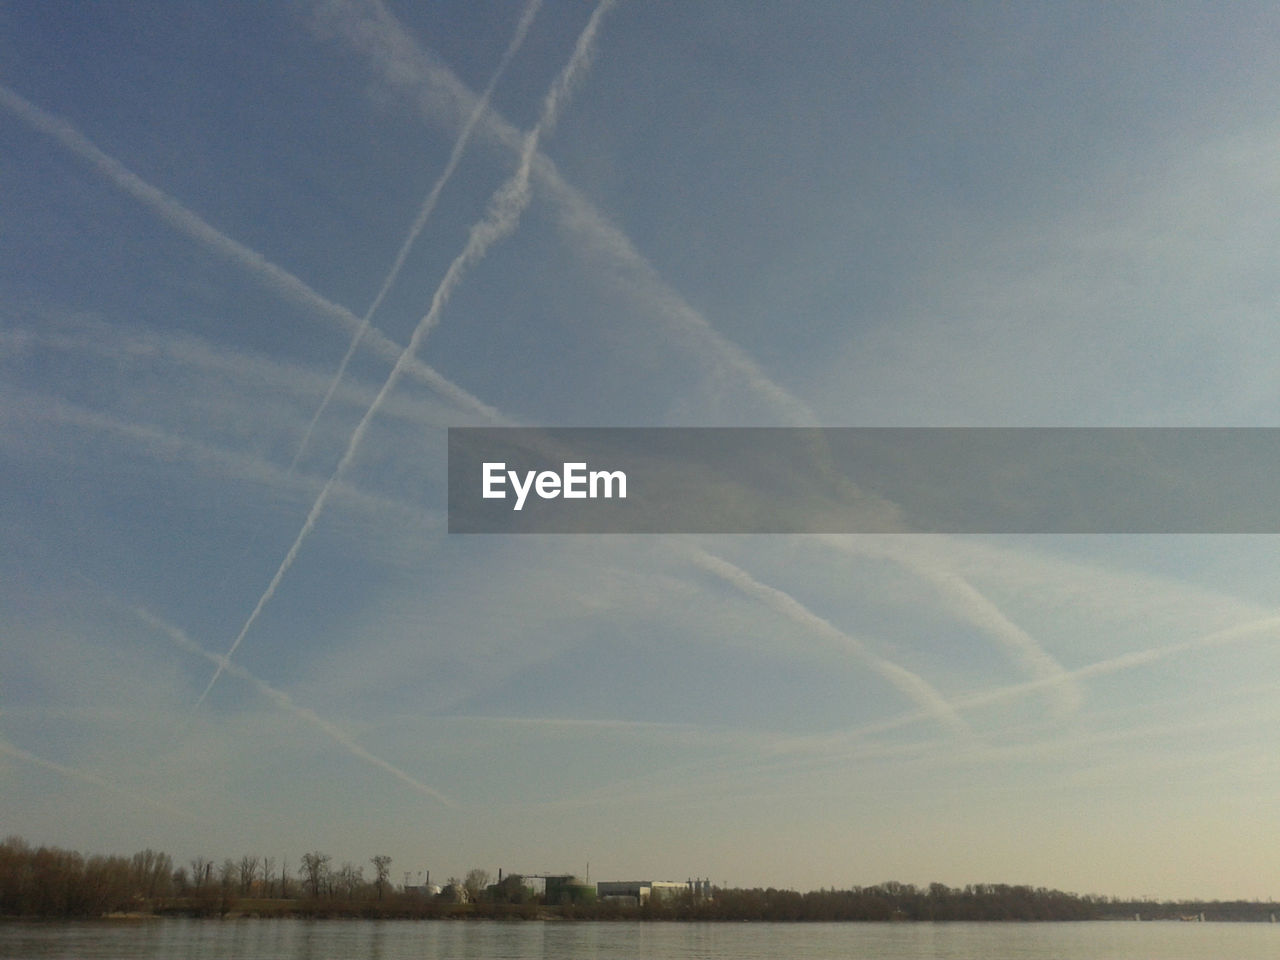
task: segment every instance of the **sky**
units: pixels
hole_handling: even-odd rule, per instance
[[[1022,883],[1111,896],[1280,898],[1279,543],[1267,535],[449,535],[446,520],[446,428],[466,426],[1280,427],[1279,9],[1272,4],[559,2],[6,3],[0,9],[0,831],[80,851],[290,859],[315,848],[356,865],[388,853],[393,873],[550,872],[816,889],[883,882]]]

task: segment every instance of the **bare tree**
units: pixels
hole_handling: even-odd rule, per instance
[[[219,870],[219,913],[224,916],[228,913],[235,901],[235,895],[239,873],[238,865],[232,858],[226,858]]]
[[[491,878],[489,872],[480,868],[473,868],[466,875],[463,885],[470,899],[475,901],[489,884]]]
[[[250,894],[258,871],[259,858],[255,856],[244,855],[239,862],[239,878],[240,894],[245,895]]]
[[[349,862],[344,862],[342,866],[335,874],[335,885],[338,893],[349,900],[354,899],[356,893],[364,882],[363,871]]]
[[[269,898],[273,896],[273,884],[274,858],[268,857],[264,857],[262,863],[261,871],[263,895]]]
[[[314,851],[303,855],[302,862],[299,872],[309,890],[313,898],[318,898],[322,890],[326,888],[329,880],[329,865],[331,857],[318,851]]]
[[[173,873],[172,859],[168,854],[160,853],[149,848],[134,854],[131,863],[132,880],[136,890],[143,896],[150,899],[165,895],[171,888]]]
[[[376,876],[374,881],[378,899],[381,900],[389,877],[389,868],[392,861],[392,857],[385,855],[376,855],[371,859],[371,863],[375,866]]]
[[[213,862],[201,856],[191,859],[190,864],[190,882],[192,887],[197,893],[205,889],[212,880]]]

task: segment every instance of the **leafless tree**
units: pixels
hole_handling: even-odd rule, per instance
[[[171,887],[174,870],[172,859],[168,854],[160,853],[149,848],[133,855],[131,862],[131,871],[134,887],[142,896],[151,899],[167,894]]]
[[[258,871],[259,860],[257,856],[244,855],[239,862],[239,878],[240,894],[245,895],[250,894]]]
[[[376,855],[371,858],[371,863],[375,866],[376,876],[374,881],[378,899],[381,900],[389,877],[389,868],[392,861],[392,857],[385,855]]]
[[[327,885],[329,878],[329,865],[331,857],[318,851],[314,851],[303,855],[302,862],[299,872],[310,892],[312,897],[318,898]]]
[[[466,891],[471,900],[476,900],[489,884],[491,878],[488,871],[480,868],[473,868],[467,874],[463,884]]]
[[[263,896],[270,898],[273,894],[273,886],[274,858],[268,857],[263,857],[261,872],[262,882]]]
[[[364,882],[363,871],[349,862],[344,862],[341,868],[335,874],[335,884],[338,894],[349,900],[354,898],[356,893]]]
[[[213,862],[201,856],[190,860],[190,886],[198,893],[211,884],[213,869]]]

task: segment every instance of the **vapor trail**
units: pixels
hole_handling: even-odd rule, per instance
[[[959,574],[930,563],[895,543],[890,547],[884,538],[852,537],[828,535],[821,539],[838,550],[850,554],[888,559],[935,587],[950,610],[1000,643],[1013,659],[1036,678],[1050,684],[1048,690],[1063,714],[1074,712],[1082,704],[1082,693],[1079,685],[1058,661],[1024,630],[1008,618],[996,604]]]
[[[968,736],[971,732],[954,708],[938,690],[917,674],[874,653],[862,641],[838,628],[806,607],[790,594],[760,582],[743,569],[700,548],[694,547],[688,552],[693,562],[745,593],[760,600],[776,612],[806,627],[839,647],[850,650],[925,712],[931,716],[950,733]]]
[[[12,744],[0,736],[0,752],[82,782],[90,784],[117,795],[133,803],[151,806],[168,814],[186,820],[203,823],[203,818],[197,817],[188,811],[177,808],[151,797],[125,789],[97,775],[42,758]]]
[[[71,316],[58,311],[44,311],[33,318],[34,328],[9,327],[0,330],[0,353],[7,347],[20,351],[36,347],[63,352],[89,353],[116,361],[130,362],[169,363],[207,375],[219,375],[242,403],[251,403],[247,395],[250,388],[269,384],[272,390],[285,390],[290,401],[301,403],[314,396],[327,382],[330,376],[308,367],[212,343],[188,334],[159,333],[122,324]],[[398,404],[394,415],[424,428],[442,427],[448,418],[444,413],[412,399]],[[350,394],[350,402],[363,409],[376,393],[376,388],[350,381],[343,389]]]
[[[1215,647],[1232,645],[1266,634],[1280,634],[1280,614],[1248,621],[1172,644],[1133,651],[1066,671],[1064,679],[1042,678],[1004,686],[964,696],[951,701],[951,706],[960,711],[969,711],[1015,700],[1038,693],[1055,684],[1065,682],[1077,683],[1093,678],[1141,668],[1173,657]],[[928,713],[919,710],[837,734],[795,738],[782,752],[809,752],[879,733],[901,728],[928,718]]]
[[[527,135],[517,171],[492,194],[485,216],[471,228],[467,244],[451,263],[433,296],[429,310],[416,326],[408,344],[398,358],[383,386],[352,433],[342,458],[315,501],[302,527],[275,574],[196,703],[197,708],[207,696],[254,622],[274,594],[322,512],[331,490],[352,462],[368,426],[414,356],[428,333],[437,323],[441,312],[468,268],[482,259],[490,247],[513,231],[530,199],[529,175],[540,137],[554,126],[559,110],[579,75],[589,62],[595,36],[604,13],[613,5],[614,0],[600,0],[579,37],[569,61],[553,83],[544,100],[541,115]]]
[[[206,650],[178,628],[166,622],[142,607],[133,607],[133,613],[145,622],[164,633],[177,647],[217,664],[219,668],[251,684],[265,698],[281,709],[317,727],[337,742],[352,755],[392,775],[418,792],[452,808],[454,804],[437,790],[421,782],[365,748],[336,725],[320,716],[311,709],[298,704],[286,693],[272,686],[237,664],[230,663],[228,659]]]
[[[794,425],[811,425],[820,421],[813,411],[801,400],[771,379],[749,354],[723,336],[658,273],[625,233],[609,222],[592,201],[565,181],[552,161],[539,153],[533,160],[532,173],[545,193],[560,207],[562,227],[579,239],[578,247],[584,256],[604,259],[623,286],[650,306],[657,318],[679,334],[693,340]],[[416,86],[420,93],[416,102],[424,115],[447,124],[459,123],[477,97],[450,69],[422,48],[380,2],[357,4],[347,0],[328,0],[319,15],[338,28],[348,43],[369,56],[390,87]],[[491,110],[481,120],[480,131],[491,142],[513,152],[522,152],[524,141],[517,127]]]
[[[526,37],[529,27],[541,6],[542,0],[529,0],[518,23],[514,34],[498,65],[455,141],[446,166],[433,185],[419,211],[382,285],[364,315],[322,399],[306,429],[290,464],[290,470],[294,469],[305,451],[312,433],[343,377],[346,369],[358,346],[370,326],[372,318],[396,280],[413,246],[426,224],[438,201],[441,192],[456,170],[477,123],[486,110],[494,90]]]
[[[121,435],[136,443],[161,460],[180,458],[215,469],[229,477],[279,489],[304,493],[314,488],[316,482],[290,474],[270,462],[235,451],[213,446],[148,425],[128,422],[104,413],[44,395],[18,390],[0,392],[6,406],[22,420],[33,422],[48,421]],[[396,512],[408,523],[418,524],[427,530],[442,527],[442,517],[413,504],[363,491],[349,484],[340,483],[337,490],[365,510],[377,513]]]
[[[1112,674],[1148,665],[1181,654],[1243,641],[1259,634],[1280,633],[1280,615],[1248,621],[1172,644],[1134,651],[1068,671],[1065,677],[1073,681]],[[1060,679],[1046,678],[1034,680],[988,692],[975,694],[956,701],[957,706],[967,710],[1014,698],[1064,681]]]
[[[292,274],[268,260],[263,255],[225,235],[175,199],[139,177],[119,161],[104,152],[70,124],[38,107],[0,83],[0,105],[31,126],[54,139],[69,151],[92,165],[118,188],[149,208],[170,226],[241,267],[278,295],[336,323],[351,334],[360,329],[361,320],[346,308],[327,299]],[[440,395],[492,422],[507,422],[498,412],[421,361],[414,360],[408,367],[408,371]],[[383,358],[393,362],[402,352],[401,347],[375,329],[366,330],[366,339]]]
[[[756,754],[772,755],[768,759],[750,763],[745,769],[759,773],[793,768],[800,762],[827,764],[836,759],[920,755],[935,747],[925,743],[871,745],[853,750],[853,744],[872,735],[900,729],[933,718],[932,710],[920,709],[837,733],[776,738]],[[1271,616],[1248,621],[1172,644],[1135,651],[1093,663],[1067,672],[1072,682],[1137,669],[1172,657],[1233,644],[1270,633],[1280,635],[1280,616]],[[972,710],[1034,694],[1055,681],[1042,679],[997,688],[950,701],[956,710]],[[642,796],[652,800],[670,793],[674,786],[651,796],[637,793],[634,784],[652,779],[652,774],[628,778],[556,806],[608,798],[618,793],[631,798]],[[686,788],[697,791],[699,784],[707,782],[708,766],[704,760],[671,767],[664,775],[679,778]],[[1092,735],[1076,741],[1080,744],[1150,738],[1153,728]],[[1041,748],[1029,743],[1006,748],[982,748],[984,756],[1024,755]],[[722,763],[722,772],[713,775],[716,781],[738,775]]]

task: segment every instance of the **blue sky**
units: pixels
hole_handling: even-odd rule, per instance
[[[901,881],[1028,883],[1116,895],[1273,897],[1280,772],[1274,745],[1280,604],[1273,537],[461,537],[445,533],[445,428],[498,423],[576,426],[1280,426],[1280,269],[1277,12],[1271,4],[470,3],[298,3],[0,3],[0,812],[6,832],[85,850],[165,849],[177,856],[394,856],[393,871],[556,870],[810,888]],[[354,332],[377,300],[367,331],[329,394]],[[391,371],[418,326],[417,353]]]

